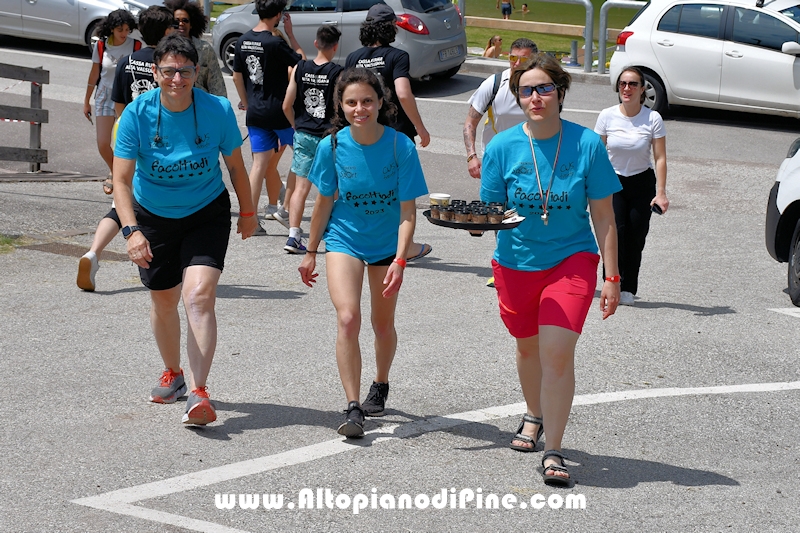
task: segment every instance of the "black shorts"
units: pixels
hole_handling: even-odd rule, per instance
[[[141,281],[149,290],[168,290],[182,283],[183,271],[190,266],[208,266],[223,270],[231,229],[231,204],[227,189],[208,205],[187,217],[176,219],[161,217],[150,212],[134,201],[134,209],[139,227],[149,242],[154,257],[148,269],[139,268]]]
[[[122,226],[122,225],[118,215],[115,207],[110,208],[112,209],[102,218],[108,218],[114,221],[121,230]]]
[[[368,266],[386,266],[391,265],[394,260],[396,256],[395,254],[392,255],[384,259],[371,263],[367,263]]]

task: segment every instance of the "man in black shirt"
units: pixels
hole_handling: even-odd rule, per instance
[[[370,9],[360,31],[360,41],[364,47],[349,54],[346,60],[346,67],[360,67],[369,68],[381,75],[385,84],[392,91],[392,100],[398,108],[397,121],[392,127],[408,136],[413,141],[416,134],[420,136],[422,148],[430,143],[430,136],[421,119],[411,87],[409,75],[409,57],[407,52],[391,47],[397,33],[396,16],[392,9],[384,4],[375,4]]]
[[[117,65],[112,93],[112,99],[115,103],[115,111],[118,118],[127,104],[131,103],[140,94],[156,87],[153,71],[153,56],[154,48],[164,36],[172,33],[174,21],[172,12],[164,6],[151,6],[142,12],[139,18],[139,29],[146,46],[119,61]]]
[[[239,38],[236,45],[233,66],[233,80],[241,100],[240,107],[247,110],[246,119],[253,156],[253,164],[249,176],[254,205],[257,209],[261,191],[261,184],[265,178],[269,160],[281,145],[293,145],[293,130],[282,109],[283,102],[289,82],[288,69],[295,66],[303,56],[301,48],[294,37],[290,15],[283,13],[287,0],[257,0],[256,7],[260,20],[258,24]],[[277,201],[281,184],[279,178],[276,183],[267,183],[270,206],[272,200]],[[285,33],[291,43],[291,47],[281,38],[273,35],[272,31],[278,24],[283,17]]]

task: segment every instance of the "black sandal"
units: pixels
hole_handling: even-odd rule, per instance
[[[536,417],[525,413],[510,446],[511,449],[526,453],[535,451],[536,446],[544,431],[542,418]],[[535,438],[535,439],[522,433],[522,431],[526,422],[540,425]],[[532,444],[530,447],[512,444],[516,440]]]
[[[109,177],[105,179],[102,186],[103,186],[103,190],[105,194],[109,195],[113,193],[113,181],[111,175],[109,173]]]
[[[572,483],[572,479],[569,475],[568,469],[564,466],[564,460],[566,459],[562,452],[553,449],[545,452],[541,461],[543,469],[542,474],[545,485],[560,487],[570,487]],[[552,464],[548,466],[545,466],[545,460],[550,457],[556,457],[560,460],[561,464]],[[556,472],[566,473],[568,476],[561,476],[553,474],[545,474],[549,470]]]

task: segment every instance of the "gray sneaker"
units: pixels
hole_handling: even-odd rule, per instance
[[[348,438],[360,438],[364,436],[363,426],[365,417],[362,408],[356,400],[349,402],[346,410],[345,421],[338,427],[337,432],[342,435]]]
[[[273,213],[273,219],[277,221],[281,224],[287,229],[290,229],[289,214],[282,206]]]
[[[206,387],[200,387],[191,391],[187,399],[187,404],[186,411],[182,418],[182,423],[196,425],[205,425],[209,423],[214,422],[217,418],[214,405],[209,398]]]
[[[373,382],[366,398],[361,407],[367,416],[378,417],[384,415],[385,403],[388,397],[389,387],[389,383],[381,383]]]
[[[150,402],[166,404],[174,403],[177,399],[185,394],[187,390],[182,369],[179,373],[172,372],[170,369],[166,369],[162,374],[159,381],[159,385],[151,391]]]

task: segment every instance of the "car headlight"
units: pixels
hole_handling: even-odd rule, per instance
[[[232,13],[223,12],[216,18],[216,22],[215,25],[220,23],[230,16],[231,14]]]
[[[800,149],[800,138],[797,138],[792,144],[789,149],[787,156],[787,158],[791,158],[795,156],[795,155]]]

